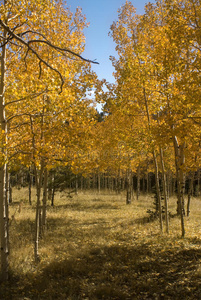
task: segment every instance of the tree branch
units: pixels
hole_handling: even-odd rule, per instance
[[[60,93],[62,93],[62,89],[64,84],[64,80],[62,75],[61,74],[57,69],[53,67],[38,54],[38,52],[31,47],[31,44],[36,43],[44,43],[48,45],[50,47],[58,51],[67,52],[81,59],[82,60],[90,63],[99,64],[98,62],[93,61],[86,59],[80,55],[75,52],[70,50],[70,49],[65,48],[61,48],[52,44],[52,43],[46,40],[32,40],[27,42],[22,39],[23,33],[19,34],[21,35],[15,34],[0,18],[0,24],[7,32],[10,36],[11,39],[15,39],[25,46],[27,49],[26,55],[25,56],[25,60],[27,56],[29,51],[30,51],[36,56],[39,61],[39,65],[40,71],[39,76],[41,72],[41,65],[42,63],[48,67],[50,69],[58,74],[60,78],[61,82],[60,89]],[[36,34],[38,34],[43,37],[44,37],[42,34],[38,33]],[[30,32],[32,31],[27,31],[23,34]],[[34,30],[33,33],[35,33]]]
[[[80,55],[71,50],[66,48],[62,48],[54,45],[50,42],[47,40],[42,40],[36,39],[38,40],[32,40],[28,41],[28,45],[32,43],[44,43],[51,47],[52,48],[59,51],[63,52],[67,52],[79,58],[84,61],[96,64],[100,64],[98,62],[86,59]]]

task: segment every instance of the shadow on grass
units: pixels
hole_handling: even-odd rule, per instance
[[[148,213],[146,214],[148,215],[134,220],[134,223],[137,224],[141,225],[149,223],[152,223],[156,221],[157,220],[159,220],[159,216],[157,215],[151,215]],[[178,218],[180,217],[177,214],[169,213],[169,219]],[[162,216],[163,220],[165,220],[165,216],[163,212]]]
[[[148,216],[144,216],[146,217],[142,217],[134,220],[134,223],[139,225],[148,224],[146,223],[151,223],[155,222],[157,218],[153,219],[155,218],[151,218]]]
[[[47,242],[48,244],[49,239],[52,240],[54,236],[55,243],[55,247],[57,242],[60,244],[63,238],[70,243],[78,244],[82,241],[85,236],[89,241],[94,239],[95,237],[97,238],[101,237],[105,239],[105,235],[109,232],[111,228],[111,224],[106,219],[102,217],[98,217],[94,219],[90,218],[78,219],[62,217],[55,218],[50,216],[47,219],[45,235],[39,243]],[[18,233],[18,239],[12,232],[11,239],[11,248],[13,248],[13,243],[15,243],[15,247],[17,246],[18,248],[34,242],[35,224],[35,220],[25,219],[27,220],[18,220],[12,223],[11,230]]]
[[[109,203],[98,203],[98,201],[90,204],[85,204],[87,203],[82,204],[81,202],[74,202],[62,205],[53,206],[55,207],[52,209],[59,210],[64,209],[68,209],[76,211],[80,211],[103,210],[108,210],[115,209],[113,210],[119,209],[118,207]],[[95,199],[94,201],[96,201]]]
[[[81,253],[75,257],[70,259],[56,262],[55,261],[46,266],[35,274],[29,274],[25,277],[11,280],[8,284],[1,286],[0,293],[0,299],[8,300],[29,299],[73,299],[77,300],[82,299],[123,299],[179,299],[201,299],[201,271],[199,271],[198,263],[201,258],[201,250],[174,250],[154,252],[151,244],[147,244],[136,246],[128,246],[114,245],[110,247],[97,247],[88,249],[85,253]]]

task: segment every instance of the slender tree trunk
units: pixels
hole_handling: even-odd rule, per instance
[[[200,196],[200,167],[197,172],[197,184],[198,182],[197,187],[197,196]]]
[[[162,233],[163,231],[162,212],[161,201],[161,197],[160,188],[158,172],[158,165],[157,161],[156,154],[155,150],[153,148],[153,153],[152,151],[154,163],[155,168],[155,172],[156,188],[157,195],[159,208],[159,213],[160,229]],[[149,129],[151,126],[151,122],[150,117],[148,104],[146,92],[145,88],[143,88],[144,97],[146,110],[148,123]]]
[[[54,183],[55,179],[55,175],[56,174],[52,173],[51,180],[51,206],[54,206],[54,202],[55,190],[55,184]]]
[[[20,186],[21,188],[24,187],[24,174],[22,169],[22,172],[20,174]]]
[[[163,231],[163,227],[162,216],[162,212],[161,197],[160,188],[158,172],[158,165],[155,151],[153,151],[154,164],[155,168],[155,174],[156,188],[158,204],[159,214],[160,229],[162,233]]]
[[[137,172],[137,194],[136,192],[137,199],[138,201],[140,194],[140,165],[138,165]]]
[[[94,192],[96,188],[96,176],[95,171],[92,175],[92,188]]]
[[[55,192],[55,175],[53,172],[51,179],[51,192],[52,190],[51,195],[51,205],[53,208],[54,204]],[[70,185],[69,188],[71,188]]]
[[[163,187],[163,191],[165,206],[165,219],[166,229],[166,233],[169,233],[169,226],[168,209],[168,204],[167,187],[166,178],[165,169],[164,165],[163,152],[162,148],[160,148],[160,155],[162,171],[162,177]]]
[[[168,195],[167,188],[166,175],[165,170],[163,154],[163,151],[161,147],[159,147],[160,155],[161,166],[162,172],[162,180],[163,188],[163,192],[165,207],[165,217],[166,231],[167,235],[169,232],[169,226],[168,209],[168,198],[167,193]],[[159,114],[157,114],[158,124],[158,125],[160,124],[159,119]]]
[[[98,176],[97,174],[98,178],[98,192],[100,195],[101,189],[101,175],[99,170],[98,172]]]
[[[146,193],[148,194],[150,191],[149,187],[150,185],[149,181],[150,177],[149,174],[150,176],[149,171],[149,162],[147,162],[147,166],[146,181]]]
[[[126,179],[125,181],[125,176],[123,176],[122,181],[122,189],[124,192],[125,188],[125,183]]]
[[[182,204],[181,203],[181,186],[179,170],[180,170],[180,154],[179,147],[176,136],[174,138],[174,142],[175,158],[176,173],[177,185],[177,214],[179,215],[181,211]]]
[[[111,177],[111,187],[112,193],[114,190],[114,179],[112,175]]]
[[[88,174],[87,181],[87,189],[90,190],[91,184],[90,174],[89,176]]]
[[[117,193],[120,194],[121,190],[122,186],[121,188],[121,171],[119,167],[118,171],[117,180]]]
[[[0,168],[0,235],[1,243],[0,247],[1,251],[1,274],[2,280],[8,280],[8,273],[9,263],[8,259],[9,255],[9,242],[8,237],[9,239],[8,216],[8,206],[6,194],[6,183],[7,165],[4,161]],[[5,112],[5,83],[6,61],[6,45],[3,45],[1,53],[1,67],[0,90],[0,118],[1,130],[5,134],[2,139],[1,143],[2,155],[6,161],[6,151],[5,146],[6,140],[7,128]],[[3,36],[3,41],[7,40],[6,39],[6,32],[4,29]]]
[[[195,172],[191,172],[190,175],[189,183],[188,194],[187,210],[187,216],[191,215],[190,214],[190,204],[191,198],[193,191],[193,186],[195,174]]]
[[[44,171],[44,175],[43,192],[43,198],[42,215],[42,234],[44,234],[46,226],[46,218],[47,202],[47,197],[48,191],[47,187],[48,179],[48,172],[46,167]]]
[[[34,250],[34,254],[35,262],[37,262],[40,260],[39,257],[39,251],[38,253],[39,245],[40,228],[40,224],[41,206],[41,191],[42,183],[43,171],[44,167],[42,163],[41,166],[40,170],[37,170],[36,166],[34,165],[35,176],[36,182],[37,200],[36,206],[36,210],[35,227],[35,233]]]
[[[78,176],[76,173],[75,178],[75,195],[78,195]]]
[[[12,197],[12,194],[11,196],[10,193],[10,174],[7,169],[6,176],[6,187],[7,201],[8,205],[12,202],[12,198],[11,199],[10,196]]]
[[[105,175],[105,188],[108,192],[109,188],[108,175],[108,171]]]
[[[32,195],[31,191],[32,185],[31,170],[31,168],[29,168],[28,178],[28,182],[29,194],[29,204],[32,205]]]
[[[9,172],[8,180],[9,184],[8,182],[8,195],[9,193],[8,200],[8,204],[12,203],[13,200],[12,195],[12,184],[11,179],[11,175]]]
[[[4,165],[0,167],[0,202],[1,200],[0,207],[0,223],[1,229],[0,233],[1,243],[1,274],[2,280],[7,280],[8,278],[8,271],[9,263],[8,259],[9,255],[9,243],[8,239],[9,235],[8,220],[8,206],[6,194],[6,170],[7,164],[2,164]]]
[[[81,181],[80,184],[80,188],[82,192],[83,190],[83,177],[82,175],[80,181]]]
[[[171,189],[170,186],[171,188],[170,181],[171,183],[171,178],[170,171],[168,171],[167,176],[167,198],[169,199],[171,195]]]
[[[51,174],[49,183],[48,187],[49,185],[48,190],[48,200],[51,200],[52,198],[52,176],[54,175]]]
[[[126,204],[131,204],[132,192],[132,173],[131,169],[128,169],[127,172],[127,181],[126,183],[127,189]]]
[[[185,190],[185,174],[184,170],[185,158],[184,150],[186,146],[186,145],[185,141],[180,147],[180,175],[181,191],[181,198],[182,204],[181,208],[183,212],[184,217],[185,215],[185,202],[184,198]]]
[[[83,179],[83,188],[86,192],[87,188],[87,178],[85,176]]]
[[[51,200],[51,206],[54,207],[54,203],[55,193],[55,187],[53,186]]]
[[[177,178],[177,189],[178,207],[178,214],[180,215],[181,219],[181,227],[182,237],[186,236],[185,235],[184,215],[184,210],[182,209],[183,205],[183,200],[184,194],[183,196],[184,190],[184,177],[183,173],[184,155],[183,150],[181,150],[181,147],[185,148],[183,147],[185,146],[183,143],[183,145],[179,147],[179,146],[176,135],[173,138],[174,143],[175,157],[176,172]]]
[[[145,193],[145,176],[143,174],[142,181],[142,189],[144,195]]]

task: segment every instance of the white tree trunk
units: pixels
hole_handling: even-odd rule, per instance
[[[44,175],[43,192],[43,200],[42,217],[42,234],[44,234],[46,226],[46,218],[47,202],[47,196],[48,188],[47,190],[48,180],[48,171],[46,167],[44,171]]]
[[[163,152],[162,148],[160,148],[160,155],[162,171],[162,177],[163,187],[163,191],[165,206],[165,217],[166,229],[166,233],[169,233],[169,226],[168,209],[168,204],[167,187],[166,178],[165,169],[164,165]]]
[[[154,163],[155,168],[155,172],[156,188],[158,202],[159,210],[159,214],[160,228],[161,234],[163,231],[162,214],[161,201],[161,197],[160,188],[158,172],[158,166],[156,154],[155,150],[153,148],[153,153],[152,151]],[[146,110],[148,123],[149,129],[151,125],[151,123],[149,111],[148,103],[147,99],[146,92],[145,88],[143,88],[144,97]]]
[[[39,171],[37,169],[35,165],[34,167],[36,183],[37,198],[36,209],[35,229],[35,233],[34,250],[34,254],[35,262],[38,262],[39,260],[39,251],[38,253],[39,245],[40,226],[41,224],[40,220],[41,210],[41,194],[42,180],[44,168],[42,164],[41,167]]]
[[[183,145],[179,146],[176,135],[173,138],[175,154],[175,161],[177,180],[177,188],[178,208],[178,212],[181,218],[181,227],[182,237],[186,236],[185,235],[184,215],[183,207],[184,203],[183,204],[184,198],[184,181],[185,181],[183,169],[184,159],[185,161],[184,153],[183,151],[185,146],[185,142]]]
[[[159,180],[158,169],[158,165],[155,151],[153,151],[153,156],[155,169],[155,173],[156,189],[158,204],[159,212],[159,216],[160,228],[161,233],[163,232],[163,228],[162,215],[162,211],[161,198],[160,187]]]
[[[191,197],[193,193],[193,185],[195,176],[195,172],[190,172],[189,186],[188,191],[188,195],[187,210],[187,216],[189,216],[190,212],[190,205]]]
[[[8,259],[9,251],[8,247],[9,243],[8,238],[8,206],[6,192],[6,186],[7,188],[6,181],[7,165],[5,162],[0,166],[0,227],[1,249],[1,276],[3,280],[8,280]],[[1,59],[1,68],[0,91],[0,121],[2,133],[4,134],[1,141],[2,156],[4,157],[4,162],[6,160],[6,151],[5,147],[6,139],[7,128],[6,124],[5,109],[4,107],[5,103],[5,83],[6,61],[6,45],[2,46]],[[5,29],[3,35],[5,42],[6,34]]]
[[[132,192],[132,170],[129,168],[127,171],[127,185],[126,183],[127,189],[126,204],[131,204]]]

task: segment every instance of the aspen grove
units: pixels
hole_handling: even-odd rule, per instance
[[[41,196],[41,190],[43,175],[52,167],[60,163],[67,164],[71,157],[74,150],[73,136],[71,140],[70,134],[75,135],[78,130],[82,139],[86,133],[79,127],[90,126],[93,113],[86,99],[80,102],[89,87],[90,89],[96,77],[90,69],[90,61],[80,56],[84,49],[84,41],[83,28],[88,25],[79,8],[74,15],[63,5],[62,1],[4,1],[1,5],[0,9],[1,17],[0,21],[1,31],[1,94],[0,98],[1,124],[1,191],[0,201],[1,247],[1,269],[4,280],[8,278],[9,235],[8,230],[9,225],[8,212],[7,179],[8,172],[21,166],[32,167],[34,171],[37,193],[35,240],[35,260],[38,260],[39,223]],[[65,128],[68,121],[71,128],[74,121],[77,121],[74,131]],[[77,113],[82,120],[76,120]]]
[[[75,194],[84,189],[96,191],[100,194],[101,190],[114,191],[117,195],[124,193],[127,204],[137,201],[143,189],[151,197],[155,188],[156,210],[152,213],[159,223],[159,234],[169,234],[171,227],[169,205],[169,198],[175,193],[177,198],[176,213],[180,221],[182,238],[186,233],[185,219],[190,213],[190,201],[193,194],[200,195],[201,142],[201,4],[199,0],[156,0],[154,4],[147,3],[144,14],[138,15],[132,3],[128,0],[118,11],[118,19],[112,23],[109,34],[116,46],[117,57],[109,57],[114,68],[115,84],[98,79],[90,65],[98,62],[84,57],[85,41],[83,30],[88,26],[87,21],[79,7],[74,15],[62,0],[29,1],[3,0],[0,5],[1,78],[0,83],[0,146],[0,228],[1,250],[1,278],[4,282],[9,279],[9,258],[10,248],[9,235],[10,177],[14,178],[13,188],[17,183],[17,176],[26,177],[25,187],[34,186],[36,192],[34,229],[33,258],[35,264],[40,264],[40,241],[45,236],[48,220],[47,216],[48,194],[52,197],[52,206],[54,206],[54,193],[66,190]],[[97,104],[102,104],[102,111],[98,112],[96,108]],[[89,95],[93,88],[93,98]],[[30,195],[29,204],[33,205]]]

